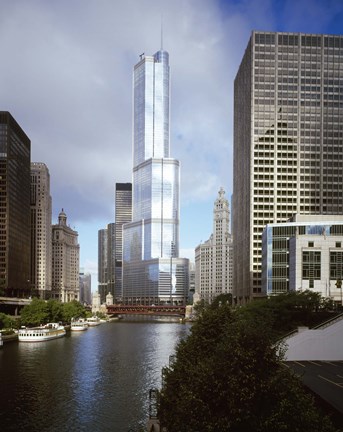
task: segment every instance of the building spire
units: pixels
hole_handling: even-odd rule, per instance
[[[161,51],[163,51],[163,15],[161,12]]]

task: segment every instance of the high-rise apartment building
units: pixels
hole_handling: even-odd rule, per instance
[[[170,89],[169,76],[169,54],[162,49],[152,56],[142,55],[138,64],[134,67],[133,98],[133,153],[132,222],[123,225],[123,301],[127,303],[149,304],[154,303],[184,303],[187,291],[188,279],[188,260],[179,258],[179,161],[170,157],[169,140],[169,93]]]
[[[31,273],[30,277],[31,285],[40,298],[44,299],[49,298],[51,291],[52,263],[52,240],[51,236],[52,214],[52,202],[50,194],[50,175],[47,166],[43,163],[31,162],[31,197],[30,201],[31,209]]]
[[[225,196],[225,191],[221,187],[215,200],[213,212],[213,232],[210,238],[205,242],[197,246],[195,250],[195,290],[194,301],[205,300],[206,303],[210,303],[220,294],[232,294],[233,270],[233,244],[232,237],[230,233],[230,220],[229,203]]]
[[[234,297],[238,303],[243,303],[254,297],[264,295],[261,284],[261,233],[268,223],[286,222],[293,214],[326,215],[343,214],[343,130],[343,36],[289,33],[253,32],[237,74],[234,87],[234,156],[233,233],[235,240],[234,271]]]
[[[30,140],[16,121],[9,112],[0,111],[0,118],[0,291],[7,296],[27,296],[31,294],[30,266],[30,148]]]
[[[106,228],[98,231],[98,290],[101,299],[101,303],[105,303],[107,293],[110,293],[114,297],[116,283],[115,276],[116,276],[115,269],[115,261],[116,245],[115,241],[116,235],[116,223],[109,223]]]
[[[115,188],[115,256],[114,260],[115,264],[115,284],[114,293],[113,293],[115,302],[122,302],[122,271],[123,249],[123,225],[132,221],[132,183],[116,183]]]
[[[79,272],[80,268],[79,261],[79,254],[78,233],[67,225],[67,218],[66,214],[62,209],[58,217],[58,224],[52,226],[52,297],[63,302],[69,302],[75,300],[79,300]]]

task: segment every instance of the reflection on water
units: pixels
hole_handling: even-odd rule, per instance
[[[189,326],[173,323],[123,322],[101,324],[84,332],[74,332],[63,338],[41,343],[7,343],[0,352],[0,428],[1,432],[14,431],[57,431],[127,432],[131,427],[134,431],[141,424],[145,424],[148,413],[148,390],[153,387],[159,387],[161,382],[161,368],[167,364],[177,342],[189,332]]]

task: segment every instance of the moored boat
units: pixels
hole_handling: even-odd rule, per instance
[[[89,326],[97,326],[101,324],[100,318],[96,317],[97,316],[93,316],[88,318],[87,317],[87,322]]]
[[[58,323],[49,323],[43,326],[31,328],[23,328],[19,329],[18,334],[18,342],[41,342],[58,338],[65,336],[66,332],[64,326]]]
[[[88,329],[88,322],[85,320],[81,318],[70,321],[72,322],[70,327],[71,331],[84,331]]]

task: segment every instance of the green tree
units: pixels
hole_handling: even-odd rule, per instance
[[[10,316],[4,313],[0,313],[0,329],[11,329],[16,327],[16,324],[14,319]]]
[[[258,325],[254,314],[238,313],[225,304],[219,306],[212,305],[205,308],[193,326],[189,337],[179,343],[176,352],[176,359],[164,374],[164,384],[159,396],[158,414],[162,425],[167,427],[168,432],[227,432],[231,431],[240,432],[250,431],[259,432],[300,432],[335,431],[328,419],[317,411],[310,396],[304,391],[299,381],[282,363],[282,350],[273,343],[274,333],[270,325],[270,320],[260,315]]]
[[[63,304],[60,302],[56,300],[50,299],[47,303],[49,311],[49,322],[59,322],[63,320]]]
[[[274,337],[279,337],[292,330],[302,325],[311,327],[324,321],[332,316],[327,299],[322,298],[318,293],[307,290],[302,292],[289,292],[276,296],[251,302],[246,307],[238,309],[238,313],[254,318],[256,322],[263,321],[268,322],[274,333]]]
[[[86,315],[86,310],[78,301],[74,300],[71,302],[67,303],[63,303],[63,312],[62,314],[63,322],[68,323],[70,323],[73,318],[85,317]]]
[[[29,305],[26,306],[21,310],[20,317],[21,324],[29,326],[37,326],[41,324],[45,324],[49,322],[50,318],[49,308],[47,303],[43,300],[34,297]]]

